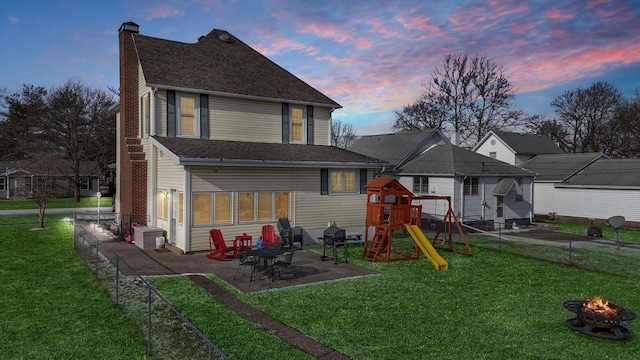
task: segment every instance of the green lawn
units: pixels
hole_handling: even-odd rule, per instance
[[[59,221],[66,215],[47,216],[48,230],[40,231],[29,230],[37,226],[37,216],[25,217],[1,217],[0,234],[3,250],[0,254],[0,327],[2,334],[0,345],[0,358],[8,359],[144,359],[145,348],[129,322],[113,304],[72,248],[72,227],[66,222]],[[17,222],[27,222],[31,223],[18,225],[5,225]]]
[[[86,197],[82,198],[81,197],[79,202],[75,202],[72,198],[60,198],[52,199],[47,203],[47,208],[84,208],[97,207],[98,205],[97,197]],[[0,200],[0,210],[37,209],[38,207],[35,201],[31,200]],[[102,197],[100,200],[100,207],[111,208],[112,204],[112,197]]]
[[[591,226],[586,224],[560,222],[554,221],[546,221],[545,223],[550,224],[557,228],[561,231],[567,233],[579,235],[587,235],[587,229]],[[640,229],[620,228],[618,234],[618,240],[629,242],[640,243]],[[606,226],[599,226],[603,232],[603,238],[612,240],[616,240],[616,232],[612,227]]]
[[[353,251],[351,260],[359,265],[375,269],[382,274],[375,276],[253,294],[235,294],[243,301],[314,338],[356,359],[637,359],[640,342],[637,335],[626,341],[616,341],[592,337],[576,333],[563,324],[572,314],[563,308],[562,301],[569,299],[581,299],[601,296],[619,305],[638,310],[640,306],[640,283],[635,279],[604,274],[476,247],[472,258],[440,251],[450,264],[449,270],[438,272],[423,256],[420,260],[386,263],[371,263],[363,259],[361,252]],[[219,343],[225,352],[238,353],[242,350],[242,335],[230,328],[221,332],[228,315],[220,311],[217,301],[193,286],[190,281],[182,277],[151,278],[152,283],[194,322],[206,334]],[[258,352],[262,344],[252,338],[250,349]],[[394,239],[394,247],[401,248],[403,240]]]
[[[575,333],[563,323],[571,314],[561,306],[564,300],[600,296],[638,312],[640,308],[640,283],[638,279],[594,272],[475,246],[472,258],[440,251],[450,265],[449,270],[437,272],[423,256],[420,260],[386,263],[372,263],[363,259],[361,251],[350,251],[350,262],[377,270],[381,275],[243,295],[214,278],[243,301],[355,359],[636,359],[640,345],[637,322],[629,325],[634,336],[628,341],[614,341]],[[144,357],[144,347],[129,323],[111,302],[76,255],[71,245],[71,229],[66,222],[54,222],[64,216],[48,217],[49,231],[30,231],[30,225],[0,226],[0,237],[6,246],[0,257],[0,299],[3,340],[0,349],[3,358],[61,358],[124,359]],[[148,278],[151,282],[231,359],[251,359],[255,358],[294,359],[304,358],[305,354],[236,314],[183,276]],[[394,234],[394,248],[407,248],[412,242]],[[17,216],[21,223],[28,219]]]

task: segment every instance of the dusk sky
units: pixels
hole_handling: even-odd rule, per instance
[[[530,114],[552,114],[550,102],[564,91],[589,86],[596,81],[605,80],[612,83],[629,98],[640,85],[640,0],[522,1],[518,0],[466,1],[374,1],[268,0],[264,1],[178,0],[77,1],[61,0],[0,0],[0,88],[12,93],[21,91],[22,85],[59,86],[71,78],[95,88],[119,87],[118,29],[123,22],[132,21],[140,25],[140,34],[192,44],[215,28],[224,29],[344,106],[333,114],[334,118],[352,124],[359,135],[389,133],[395,117],[393,112],[414,101],[423,90],[422,84],[447,53],[462,52],[485,54],[512,74],[511,79],[517,91],[516,104]]]

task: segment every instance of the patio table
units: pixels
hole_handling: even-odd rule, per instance
[[[255,249],[247,251],[246,254],[250,256],[254,256],[260,259],[264,269],[271,272],[271,277],[272,281],[275,281],[275,275],[272,264],[273,264],[273,260],[285,253],[285,250],[281,249],[265,248],[261,248],[259,249]]]

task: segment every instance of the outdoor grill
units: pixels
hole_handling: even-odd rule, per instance
[[[594,310],[588,307],[589,300],[566,300],[563,304],[566,309],[576,314],[576,317],[565,320],[566,325],[575,330],[585,334],[609,339],[624,340],[630,338],[630,331],[622,325],[622,322],[630,321],[635,319],[635,314],[630,310],[605,302],[606,309],[601,309]],[[599,298],[593,299],[598,300]]]
[[[348,262],[347,254],[346,237],[346,233],[345,229],[339,228],[335,226],[331,226],[324,230],[323,237],[323,250],[321,258],[323,261],[328,258],[326,255],[326,249],[329,245],[333,252],[334,263],[338,264],[337,263],[337,253],[338,247],[342,246],[344,249],[344,256],[345,262]]]
[[[329,245],[333,245],[336,242],[340,243],[344,243],[346,240],[346,233],[345,229],[340,228],[333,226],[332,226],[324,230],[324,243]]]

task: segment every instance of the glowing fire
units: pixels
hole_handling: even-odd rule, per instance
[[[609,316],[613,316],[617,315],[617,309],[610,306],[608,300],[604,300],[600,297],[596,297],[584,304],[583,310],[589,312],[609,317]]]

